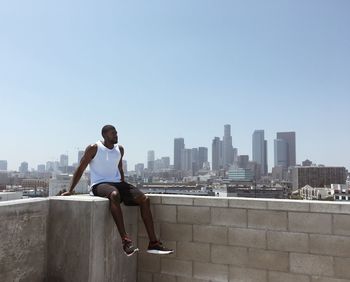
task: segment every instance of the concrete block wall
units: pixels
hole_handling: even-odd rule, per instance
[[[89,282],[130,281],[136,281],[137,275],[137,256],[129,257],[125,256],[122,250],[120,237],[110,212],[108,199],[85,195],[84,196],[50,197],[50,205],[48,237],[48,277],[49,281],[85,281]],[[131,236],[137,237],[137,207],[126,207],[122,205],[126,229]]]
[[[259,282],[287,282],[291,281],[312,282],[343,282],[350,281],[350,203],[303,201],[260,199],[226,198],[162,195],[150,195],[156,230],[164,244],[175,249],[176,253],[169,256],[159,256],[146,253],[148,239],[140,217],[138,223],[138,241],[141,251],[138,256],[138,282],[156,282],[160,281],[175,282],[192,281],[197,282],[212,281]]]
[[[109,209],[109,200],[88,195],[78,196],[54,197],[42,199],[30,199],[4,202],[0,203],[0,282],[7,282],[19,281],[38,282],[46,281],[53,282],[69,282],[73,281],[96,282],[133,282],[137,280],[137,256],[129,257],[125,256],[122,250],[121,241]],[[137,207],[126,207],[122,205],[126,229],[132,237],[137,238]]]
[[[89,281],[93,282],[114,281],[132,282],[137,281],[197,282],[212,281],[258,281],[287,282],[291,281],[312,282],[341,282],[350,281],[350,204],[344,203],[232,198],[215,198],[186,196],[150,195],[156,230],[165,245],[177,250],[175,254],[168,256],[151,255],[146,253],[148,239],[137,207],[123,207],[127,229],[140,248],[140,254],[128,258],[122,253],[119,236],[110,213],[108,200],[89,196],[52,197],[47,199],[34,199],[13,201],[0,203],[0,281]]]
[[[47,272],[47,233],[48,221],[49,201],[46,199],[29,199],[27,200],[20,200],[4,202],[0,202],[0,281],[4,282],[11,281],[45,281]]]

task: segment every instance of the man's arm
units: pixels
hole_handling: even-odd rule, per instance
[[[94,144],[93,145],[89,145],[86,149],[82,158],[79,165],[73,175],[73,176],[72,180],[70,184],[69,191],[66,192],[61,195],[63,196],[67,196],[73,194],[73,191],[75,187],[79,181],[83,173],[88,165],[94,157],[96,154],[97,150],[97,146],[98,145]]]
[[[119,145],[118,144],[119,148],[119,149],[121,153],[121,157],[120,161],[118,165],[118,167],[121,177],[121,182],[124,182],[124,173],[123,168],[122,161],[124,154],[124,150],[123,146]]]

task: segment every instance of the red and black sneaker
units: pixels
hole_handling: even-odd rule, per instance
[[[175,253],[174,252],[174,250],[164,247],[160,241],[156,241],[154,242],[149,242],[149,243],[148,247],[147,252],[153,254],[158,254],[162,255]]]
[[[140,250],[137,247],[133,246],[132,240],[126,236],[122,238],[122,243],[124,252],[127,256],[131,256],[131,255]]]

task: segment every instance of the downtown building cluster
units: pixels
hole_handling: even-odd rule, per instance
[[[218,187],[223,184],[228,192],[224,195],[239,196],[250,196],[253,187],[255,197],[260,190],[262,197],[285,197],[293,191],[302,191],[306,198],[315,197],[319,198],[323,187],[339,187],[328,193],[337,193],[334,191],[348,191],[346,181],[348,173],[345,167],[331,167],[313,164],[310,160],[303,161],[301,165],[297,165],[296,150],[296,132],[277,132],[273,144],[274,166],[269,170],[268,163],[268,140],[266,140],[264,130],[260,129],[253,131],[251,141],[251,156],[239,154],[239,150],[234,144],[231,132],[231,125],[225,124],[222,138],[218,137],[213,137],[211,145],[211,162],[209,162],[208,147],[203,146],[192,148],[187,148],[183,137],[174,138],[173,149],[173,163],[168,155],[157,158],[154,150],[147,151],[147,163],[137,163],[134,170],[128,171],[127,161],[123,159],[123,168],[128,181],[140,185],[155,187],[152,183],[172,183],[174,187],[180,185],[185,189],[194,190],[193,182],[206,187]],[[25,189],[32,189],[52,187],[52,193],[46,192],[44,194],[54,195],[61,190],[67,189],[73,173],[85,152],[78,150],[76,162],[70,164],[68,154],[61,154],[57,161],[48,161],[44,164],[38,164],[37,170],[29,169],[28,162],[21,162],[17,172],[9,172],[7,160],[0,160],[0,190],[9,187],[21,187]],[[89,171],[87,170],[83,178],[83,187],[81,191],[86,193],[89,180]],[[164,186],[159,188],[163,190],[170,187]],[[339,194],[337,199],[344,197]]]

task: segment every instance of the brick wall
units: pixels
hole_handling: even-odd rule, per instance
[[[164,244],[175,249],[176,253],[169,256],[150,255],[145,252],[148,242],[146,232],[140,217],[138,223],[138,243],[141,250],[138,256],[138,282],[145,282],[229,281],[274,282],[341,282],[350,281],[350,204],[342,203],[259,199],[194,197],[166,195],[158,196],[151,197],[156,230]]]

